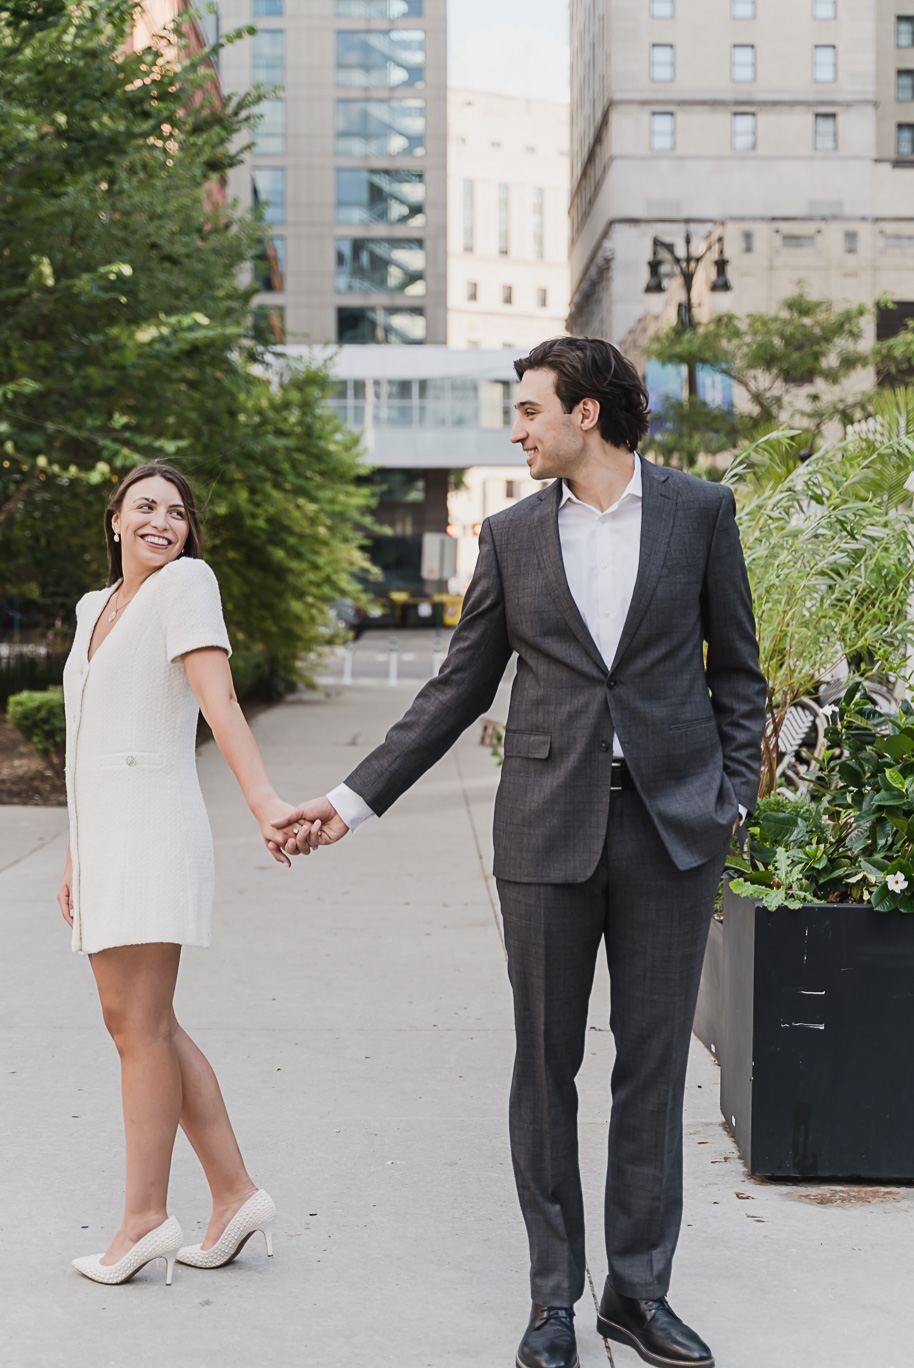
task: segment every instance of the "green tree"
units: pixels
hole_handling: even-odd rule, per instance
[[[243,153],[262,92],[217,97],[211,75],[217,48],[194,53],[179,25],[139,53],[126,50],[134,14],[134,0],[88,0],[77,7],[58,0],[0,1],[0,63],[4,84],[0,125],[0,461],[0,594],[39,604],[47,621],[67,612],[78,595],[104,578],[101,512],[113,482],[137,462],[160,456],[181,466],[199,486],[212,562],[225,583],[230,626],[240,643],[268,650],[274,667],[289,670],[316,642],[323,601],[356,590],[352,573],[365,568],[357,543],[368,500],[358,483],[357,444],[323,409],[329,381],[323,368],[297,368],[282,387],[270,382],[267,352],[251,312],[252,271],[264,230],[256,218],[224,203],[221,180]],[[245,35],[229,34],[218,47]]]
[[[889,342],[870,344],[865,341],[866,321],[872,311],[864,305],[836,307],[827,301],[811,299],[802,285],[772,313],[722,314],[689,330],[670,329],[651,338],[647,355],[664,363],[698,366],[729,376],[743,399],[735,413],[713,408],[696,399],[667,402],[660,414],[662,428],[655,446],[661,456],[690,466],[698,453],[723,451],[784,426],[796,429],[799,437],[793,460],[801,446],[814,447],[824,427],[833,419],[851,424],[874,396],[866,373],[874,369],[885,380],[901,374],[914,358],[914,331],[909,327]]]

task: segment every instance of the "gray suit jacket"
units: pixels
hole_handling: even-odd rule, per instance
[[[605,842],[609,809],[613,734],[617,731],[634,781],[673,860],[683,870],[721,854],[741,802],[751,812],[757,799],[766,696],[757,645],[749,584],[735,520],[735,502],[731,489],[642,460],[643,492],[640,562],[634,593],[615,658],[608,670],[574,602],[564,572],[557,521],[562,485],[560,480],[482,524],[478,563],[445,664],[383,741],[345,780],[379,816],[446,752],[466,727],[489,709],[512,652],[518,656],[504,742],[504,762],[495,810],[495,875],[505,880],[533,883],[581,883],[594,872]]]

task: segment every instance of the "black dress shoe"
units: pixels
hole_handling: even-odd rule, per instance
[[[573,1311],[571,1307],[545,1307],[533,1303],[529,1324],[517,1352],[516,1361],[517,1368],[580,1368],[573,1323]]]
[[[597,1331],[606,1339],[629,1345],[648,1363],[664,1368],[714,1368],[714,1360],[710,1349],[692,1329],[676,1316],[665,1298],[641,1300],[621,1296],[612,1289],[607,1278],[597,1320]]]

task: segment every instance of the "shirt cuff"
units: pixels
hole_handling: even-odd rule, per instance
[[[748,814],[748,810],[742,803],[738,804],[741,822],[744,824]]]
[[[353,833],[376,815],[363,799],[345,784],[340,784],[326,795],[329,802],[349,829]]]

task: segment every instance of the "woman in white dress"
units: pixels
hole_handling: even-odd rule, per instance
[[[151,1259],[164,1258],[168,1283],[176,1260],[205,1268],[229,1262],[255,1231],[263,1231],[269,1254],[275,1205],[253,1182],[244,1164],[214,1072],[201,1051],[177,1022],[172,1005],[182,945],[209,946],[213,897],[213,845],[194,760],[198,708],[232,769],[274,859],[290,864],[280,848],[285,838],[270,825],[292,810],[278,799],[234,693],[228,659],[230,651],[216,578],[201,556],[200,532],[192,491],[181,473],[158,463],[134,469],[111,498],[105,521],[110,571],[107,588],[86,594],[77,605],[77,629],[64,674],[67,733],[66,775],[71,841],[57,902],[72,931],[72,949],[89,954],[106,1023],[120,1055],[126,1144],[125,1218],[105,1254],[73,1261],[79,1271],[99,1282],[123,1283]],[[167,1216],[167,1193],[172,1152],[179,1123],[199,1157],[212,1193],[212,1215],[202,1245],[184,1247],[178,1221]]]

